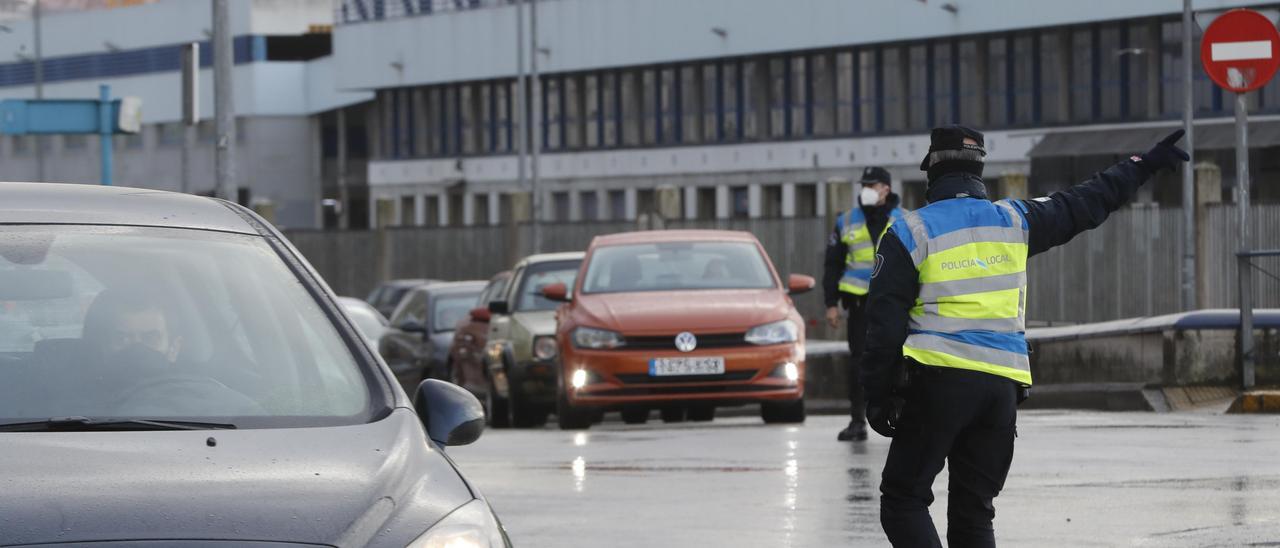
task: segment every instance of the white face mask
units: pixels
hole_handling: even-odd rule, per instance
[[[878,205],[881,200],[880,194],[876,189],[869,187],[864,187],[860,196],[860,204],[867,206],[873,206]]]

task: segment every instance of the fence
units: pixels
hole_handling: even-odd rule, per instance
[[[1031,259],[1027,316],[1032,322],[1079,323],[1177,312],[1180,308],[1181,280],[1181,210],[1136,206],[1113,214],[1102,227],[1077,236],[1072,242]],[[321,232],[296,230],[287,236],[340,294],[363,296],[382,279],[416,277],[451,279],[484,279],[514,263],[532,248],[527,225],[459,228],[394,227],[380,231]],[[669,221],[666,228],[742,229],[757,235],[782,274],[803,273],[821,279],[823,252],[830,228],[822,218]],[[1202,224],[1205,253],[1200,286],[1204,308],[1237,307],[1236,252],[1238,248],[1236,210],[1232,204],[1211,205]],[[638,229],[633,222],[543,224],[544,251],[583,250],[595,235]],[[1255,276],[1255,307],[1280,307],[1280,257],[1257,257],[1253,263],[1262,271]],[[1251,215],[1256,248],[1280,247],[1280,205],[1254,205]],[[821,291],[796,297],[797,305],[820,337],[839,337],[816,324],[822,314]]]

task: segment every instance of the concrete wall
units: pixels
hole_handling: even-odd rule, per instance
[[[899,0],[560,0],[539,2],[538,31],[541,45],[551,52],[540,61],[545,72],[556,72],[893,41],[1178,13],[1182,4],[1165,0],[1083,0],[1072,2],[1049,0],[976,0],[948,2],[960,8],[954,13],[942,9],[944,2]],[[483,79],[512,75],[516,72],[515,7],[496,7],[390,20],[339,25],[334,34],[342,87],[364,89]],[[1245,0],[1199,0],[1194,5],[1201,10],[1262,4]]]
[[[1240,382],[1236,332],[1229,330],[1169,330],[1164,331],[1100,336],[1037,342],[1031,337],[1033,379],[1036,385],[1112,383],[1133,383],[1166,387],[1179,386],[1220,385],[1237,386]],[[1274,328],[1255,329],[1258,385],[1280,384],[1280,332]]]

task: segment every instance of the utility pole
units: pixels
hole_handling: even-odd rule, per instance
[[[191,193],[190,155],[194,138],[193,131],[199,120],[198,74],[200,69],[199,60],[199,42],[192,42],[183,46],[182,51],[181,77],[182,99],[182,129],[183,127],[181,158],[181,193]]]
[[[530,161],[533,219],[533,253],[540,253],[542,249],[541,226],[542,214],[542,199],[539,187],[539,156],[542,145],[541,94],[538,66],[538,59],[539,51],[537,33],[537,0],[529,0],[530,8],[531,56],[532,116],[532,148]]]
[[[338,213],[339,228],[345,230],[350,227],[348,214],[349,198],[349,191],[347,187],[347,165],[348,161],[346,107],[341,107],[336,110],[337,138],[337,154],[336,167],[337,175],[336,179],[339,190],[339,202]]]
[[[233,47],[229,22],[229,0],[213,0],[213,41],[214,87],[216,145],[215,169],[216,175],[216,193],[219,198],[237,202],[238,192],[236,176],[236,128],[234,106],[232,92]]]
[[[1193,85],[1193,22],[1191,0],[1183,0],[1182,29],[1183,123],[1185,134],[1185,150],[1192,158],[1182,167],[1182,206],[1183,228],[1182,232],[1183,248],[1182,273],[1182,311],[1188,311],[1198,308],[1196,289],[1196,268],[1194,160],[1193,118],[1194,114]]]
[[[42,36],[42,17],[40,0],[34,0],[33,7],[34,71],[34,88],[36,100],[43,99],[43,79]],[[36,135],[35,142],[36,176],[37,181],[43,182],[45,178],[44,145],[48,137],[41,135]]]
[[[528,117],[526,108],[527,94],[527,77],[525,69],[524,6],[525,0],[519,0],[516,4],[516,46],[517,68],[517,95],[515,99],[515,119],[511,121],[515,125],[517,137],[517,151],[518,155],[517,168],[518,188],[522,191],[526,190],[526,166],[528,147]]]

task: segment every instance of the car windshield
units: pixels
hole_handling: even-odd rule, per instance
[[[371,418],[371,393],[362,371],[330,319],[265,240],[256,236],[164,228],[9,226],[0,239],[0,423],[70,416],[214,421],[244,427],[279,427],[361,423]]]
[[[479,290],[463,293],[452,293],[439,296],[434,300],[431,325],[434,332],[438,332],[454,330],[458,322],[467,317],[471,309],[476,307]]]
[[[594,293],[710,289],[758,289],[775,287],[775,281],[765,259],[756,245],[745,242],[666,242],[658,243],[608,246],[596,248],[593,252],[583,289],[583,293]]]
[[[554,310],[560,303],[545,298],[541,292],[543,287],[557,283],[564,283],[566,287],[573,288],[581,261],[571,260],[530,264],[524,271],[516,297],[516,311],[537,311]]]

